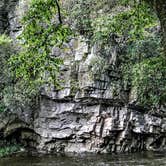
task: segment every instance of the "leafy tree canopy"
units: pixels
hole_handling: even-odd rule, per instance
[[[121,52],[119,58],[122,61],[118,67],[121,69],[121,78],[126,82],[126,76],[128,81],[127,83],[136,89],[139,103],[143,105],[149,105],[157,107],[165,103],[165,93],[166,85],[163,80],[166,80],[166,71],[165,67],[166,62],[160,41],[157,33],[152,33],[159,24],[159,18],[160,20],[162,32],[164,32],[165,23],[163,17],[163,8],[164,0],[150,2],[147,0],[138,0],[134,1],[130,0],[78,0],[71,0],[67,2],[72,26],[89,40],[91,45],[98,44],[102,49],[102,56],[105,54],[112,43],[112,34],[117,36],[122,41],[118,43],[121,50],[127,49]],[[52,55],[52,47],[55,46],[60,47],[63,42],[67,40],[69,35],[71,35],[71,31],[69,27],[62,23],[61,15],[63,12],[57,0],[31,0],[28,10],[22,20],[23,29],[21,34],[18,39],[18,43],[21,45],[21,49],[19,53],[11,57],[9,61],[10,68],[12,72],[12,78],[15,78],[14,82],[17,82],[17,86],[26,89],[26,94],[34,94],[34,89],[39,87],[44,83],[52,83],[56,86],[58,86],[58,75],[62,59]],[[145,47],[142,45],[147,42],[148,50],[152,50],[152,41],[155,41],[156,47],[152,52],[147,52]],[[145,48],[140,51],[136,49],[140,47]],[[156,5],[161,6],[161,13]],[[154,12],[154,5],[156,10],[158,12]],[[164,41],[165,37],[162,37],[162,41]],[[130,72],[130,76],[125,74]],[[165,49],[165,44],[163,44],[163,48]],[[149,40],[153,38],[154,40]]]
[[[70,36],[71,32],[70,28],[62,22],[62,14],[64,17],[64,13],[58,1],[54,0],[31,0],[28,9],[25,13],[21,21],[22,25],[22,32],[18,37],[15,43],[10,38],[5,35],[0,36],[0,49],[0,55],[1,66],[0,73],[0,110],[4,110],[5,108],[9,108],[12,110],[24,109],[30,106],[34,106],[34,104],[37,100],[38,93],[40,89],[42,84],[53,84],[57,87],[59,85],[58,72],[63,61],[60,57],[56,57],[56,55],[52,55],[52,47],[60,47],[64,42],[68,40],[68,36]],[[14,48],[14,44],[17,48],[17,52]]]
[[[10,62],[11,70],[18,80],[22,80],[33,86],[36,84],[39,88],[42,83],[54,83],[55,86],[58,85],[57,77],[60,66],[62,63],[62,59],[58,57],[51,55],[51,50],[53,46],[59,46],[65,41],[66,41],[71,32],[68,26],[62,24],[61,15],[58,1],[52,0],[31,0],[31,2],[28,10],[25,14],[22,20],[23,30],[21,34],[18,39],[21,45],[21,51],[16,55],[11,57]],[[59,18],[57,17],[59,13]]]
[[[121,71],[121,79],[133,88],[137,94],[137,99],[139,103],[144,106],[147,105],[151,107],[155,106],[156,107],[160,106],[165,103],[166,99],[165,93],[166,91],[166,67],[166,61],[163,50],[164,44],[161,45],[161,37],[163,39],[163,32],[159,38],[158,32],[156,32],[159,26],[159,20],[162,20],[159,13],[156,9],[156,5],[163,7],[165,3],[163,0],[155,1],[151,2],[147,0],[135,0],[137,1],[129,0],[102,0],[104,1],[96,0],[97,1],[89,0],[76,0],[76,2],[71,0],[72,11],[71,18],[72,20],[76,20],[74,26],[79,32],[90,40],[92,45],[95,44],[100,45],[101,49],[100,54],[103,56],[113,44],[111,40],[112,34],[116,35],[120,39],[120,43],[116,43],[120,48],[121,52],[118,58],[121,62],[119,68]],[[163,11],[161,9],[161,14]]]

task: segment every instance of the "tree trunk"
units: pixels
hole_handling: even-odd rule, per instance
[[[58,14],[59,23],[62,24],[61,11],[60,6],[58,0],[55,0],[56,6],[57,6]]]
[[[155,6],[158,17],[160,21],[162,34],[162,43],[164,50],[164,54],[166,58],[166,0],[158,0],[158,1]]]
[[[150,4],[151,7],[155,9],[157,15],[160,21],[162,36],[162,44],[164,51],[164,55],[166,58],[166,0],[145,0],[146,2]]]

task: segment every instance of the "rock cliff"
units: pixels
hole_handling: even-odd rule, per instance
[[[124,152],[131,152],[145,150],[160,150],[166,147],[166,116],[150,113],[146,113],[146,110],[134,105],[132,101],[133,97],[129,96],[126,90],[122,89],[120,77],[117,68],[108,68],[113,64],[116,66],[117,55],[116,46],[112,46],[112,51],[107,60],[107,64],[102,63],[102,58],[96,54],[97,46],[90,47],[86,41],[81,35],[77,38],[74,38],[68,43],[64,45],[63,51],[57,48],[53,48],[52,55],[63,57],[64,64],[61,68],[60,74],[61,84],[62,88],[58,90],[50,86],[44,86],[41,91],[41,98],[39,108],[31,112],[5,113],[0,115],[1,122],[0,124],[1,138],[9,138],[13,137],[17,139],[28,146],[36,149],[40,152],[51,153],[63,153],[74,152],[78,153],[85,152],[101,153]],[[0,2],[0,32],[8,31],[11,37],[15,38],[19,34],[21,27],[18,21],[20,16],[26,5],[21,1],[11,0]],[[107,67],[107,70],[100,72],[98,69]]]

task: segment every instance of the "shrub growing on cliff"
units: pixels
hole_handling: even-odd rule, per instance
[[[12,49],[14,53],[14,49],[13,49],[11,44],[11,40],[8,36],[4,35],[0,35],[0,60],[1,64],[0,71],[0,90],[4,89],[2,87],[7,83],[9,78],[8,65],[8,60],[10,57],[12,53]]]
[[[60,66],[62,63],[62,58],[51,55],[51,50],[53,46],[60,47],[67,39],[71,32],[68,26],[62,23],[61,12],[60,4],[55,0],[30,0],[29,8],[23,17],[21,22],[23,28],[21,34],[18,38],[16,45],[19,45],[19,51],[16,52],[11,41],[7,36],[3,35],[0,38],[0,52],[1,54],[0,59],[1,63],[0,76],[0,104],[13,110],[25,108],[34,104],[32,101],[36,100],[41,85],[45,83],[53,84],[58,87],[58,73]]]
[[[136,89],[139,100],[143,105],[159,107],[165,103],[166,95],[166,61],[162,58],[164,57],[153,57],[142,61],[142,62],[136,64],[132,69],[133,76],[132,80],[132,84]]]
[[[56,87],[58,84],[57,75],[62,61],[59,57],[55,57],[51,55],[51,50],[53,46],[59,47],[63,42],[67,40],[67,38],[71,32],[67,25],[62,24],[60,9],[58,1],[54,0],[31,0],[31,2],[28,10],[24,16],[22,20],[23,30],[21,34],[18,39],[19,39],[21,45],[21,49],[20,53],[16,55],[11,57],[10,62],[10,66],[12,71],[16,78],[22,81],[22,84],[26,84],[28,88],[28,85],[32,91],[35,87],[39,88],[41,84],[46,83],[53,83]],[[57,14],[59,19],[57,22]]]
[[[28,96],[34,95],[39,89],[41,84],[46,83],[52,83],[56,86],[58,86],[58,81],[57,77],[62,60],[58,57],[53,57],[51,54],[51,48],[54,46],[60,47],[63,42],[66,41],[71,32],[68,26],[62,24],[61,15],[58,0],[32,0],[29,9],[23,18],[22,22],[23,26],[23,31],[19,38],[22,48],[20,53],[10,59],[10,65],[13,77],[16,77],[15,81],[17,82],[14,88],[10,87],[8,90],[14,89],[15,94],[21,94],[23,88],[23,95],[19,95],[19,100],[22,99],[25,93]],[[118,37],[122,42],[116,42],[121,51],[125,46],[128,47],[133,45],[136,43],[140,43],[150,37],[149,32],[150,29],[159,24],[156,15],[148,5],[142,1],[122,0],[95,0],[71,0],[73,6],[70,14],[74,24],[73,25],[81,35],[85,35],[89,39],[91,44],[98,44],[102,49],[99,53],[104,55],[108,52],[107,56],[111,53],[107,50],[112,43],[111,38],[112,34]],[[120,66],[125,66],[127,71],[121,71],[121,78],[125,77],[124,73],[128,72],[132,76],[128,79],[130,82],[137,90],[139,99],[142,104],[160,105],[165,99],[164,90],[165,92],[164,84],[160,82],[165,79],[165,60],[162,55],[161,51],[157,49],[160,54],[156,57],[148,52],[142,52],[146,55],[135,61],[135,63],[129,63],[125,60],[117,64]],[[135,53],[133,56],[128,56],[123,52],[120,53],[131,61],[140,57],[140,52]],[[156,75],[154,72],[156,67],[158,70]],[[164,3],[164,0],[159,0],[158,2]],[[57,15],[59,19],[57,23]],[[5,99],[9,99],[8,95]]]
[[[3,34],[4,35],[0,35],[0,65],[1,63],[0,72],[0,112],[2,112],[6,110],[6,107],[4,101],[4,89],[11,84],[12,80],[12,78],[9,70],[8,61],[11,56],[14,51],[15,53],[15,50],[11,43],[12,41],[7,35]]]
[[[118,69],[122,69],[120,78],[125,82],[127,81],[131,86],[137,89],[138,103],[144,106],[146,105],[158,107],[166,101],[165,90],[165,85],[166,73],[165,64],[166,60],[162,51],[162,47],[160,43],[160,37],[152,34],[154,30],[159,24],[159,18],[162,24],[164,23],[162,18],[163,14],[162,7],[164,7],[165,2],[161,0],[157,2],[145,0],[141,1],[123,0],[118,0],[114,1],[110,0],[99,1],[87,0],[83,1],[81,0],[77,0],[76,4],[71,0],[74,6],[72,12],[71,17],[75,22],[74,27],[83,35],[87,36],[91,41],[91,45],[96,44],[101,46],[100,56],[111,54],[108,49],[115,43],[119,49],[118,65]],[[116,36],[119,41],[113,43],[110,37],[112,34]],[[156,8],[157,12],[153,10],[153,6]],[[79,15],[84,15],[84,17],[80,18]],[[80,31],[81,26],[83,31]],[[80,7],[84,5],[83,9]],[[132,48],[131,50],[125,48]],[[160,7],[161,11],[157,8]],[[140,47],[140,50],[136,49]]]

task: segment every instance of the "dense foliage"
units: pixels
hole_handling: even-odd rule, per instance
[[[58,85],[57,77],[60,65],[62,64],[62,60],[58,57],[53,56],[51,50],[53,46],[59,47],[64,41],[66,41],[71,32],[69,28],[61,23],[61,19],[58,23],[57,17],[58,9],[57,4],[55,0],[32,0],[30,4],[29,8],[22,20],[23,30],[20,36],[19,35],[19,40],[21,44],[21,49],[20,53],[15,56],[12,56],[10,60],[11,69],[15,75],[17,79],[21,79],[24,82],[28,83],[28,86],[32,86],[31,89],[33,89],[37,86],[38,87],[44,83],[54,83],[55,86]]]
[[[15,51],[11,43],[12,40],[8,37],[5,35],[1,35],[0,38],[0,60],[1,64],[0,73],[0,112],[5,111],[6,109],[4,102],[4,98],[5,94],[4,93],[6,92],[4,92],[7,87],[8,87],[10,83],[11,85],[12,80],[9,69],[8,60],[11,56],[14,51]]]
[[[130,45],[128,45],[127,53],[125,57],[124,62],[122,65],[122,72],[124,81],[128,84],[128,86],[132,87],[135,92],[140,103],[146,106],[158,107],[160,104],[160,106],[165,103],[166,96],[165,91],[166,93],[166,78],[165,80],[166,72],[166,62],[164,58],[161,54],[160,38],[159,36],[154,34],[154,36],[148,37],[143,40],[136,41],[134,42]]]
[[[92,45],[96,45],[100,48],[99,51],[99,55],[105,58],[111,55],[112,49],[116,44],[118,48],[118,68],[115,70],[120,70],[121,75],[120,79],[124,81],[123,85],[125,86],[124,89],[130,89],[130,92],[133,91],[137,97],[137,101],[140,105],[154,107],[159,107],[166,102],[166,94],[165,96],[166,89],[166,67],[166,62],[165,58],[162,53],[161,38],[158,31],[159,21],[156,14],[151,6],[144,1],[118,0],[114,1],[110,0],[99,1],[99,0],[94,1],[92,0],[77,0],[77,3],[71,0],[71,6],[74,6],[71,15],[71,20],[74,20],[74,26],[80,33],[90,40]],[[112,63],[112,66],[109,68],[114,68]],[[103,67],[100,71],[103,72]],[[85,17],[80,17],[83,15]]]
[[[148,0],[143,1],[121,0],[70,0],[65,3],[69,15],[67,20],[70,24],[71,28],[86,38],[90,46],[97,45],[97,58],[91,68],[92,70],[101,74],[107,70],[114,70],[118,72],[119,77],[122,81],[122,89],[127,89],[129,93],[135,92],[139,104],[144,106],[159,107],[166,102],[166,67],[166,63],[161,42],[161,37],[158,29],[159,25],[158,13],[154,12],[152,7],[147,4]],[[32,98],[37,94],[42,84],[53,84],[58,87],[59,83],[58,76],[59,70],[63,60],[52,53],[52,47],[61,47],[62,43],[67,41],[71,33],[70,27],[62,23],[62,16],[65,13],[57,0],[31,0],[28,10],[23,17],[22,22],[23,27],[22,32],[17,41],[20,47],[19,53],[14,50],[11,40],[3,35],[0,38],[0,47],[3,46],[1,59],[2,67],[0,70],[0,102],[0,111],[5,109],[4,104],[8,106],[13,105],[19,105],[21,101],[25,101],[21,104],[30,103]],[[113,63],[109,64],[108,60],[116,46],[117,55]],[[11,49],[13,53],[15,54],[11,57]]]
[[[14,43],[5,35],[0,36],[0,45],[3,49],[0,50],[2,52],[0,58],[2,66],[0,70],[0,84],[1,88],[0,93],[0,111],[4,111],[8,108],[15,110],[27,108],[34,105],[37,99],[41,85],[46,84],[53,84],[58,87],[59,83],[58,78],[59,69],[63,61],[60,57],[56,57],[56,55],[52,55],[52,47],[61,47],[62,43],[67,40],[71,33],[71,31],[68,26],[62,23],[61,15],[64,15],[62,10],[58,1],[52,0],[31,0],[28,9],[25,13],[21,21],[22,27],[22,33],[18,36],[16,45],[17,47],[17,51],[14,50]]]
[[[32,103],[33,98],[36,93],[29,93],[30,91],[21,80],[17,80],[17,79],[13,73],[10,69],[9,61],[13,54],[17,54],[18,50],[17,49],[14,45],[12,39],[11,39],[6,35],[1,35],[0,38],[0,59],[1,63],[0,76],[0,112],[2,112],[8,109],[13,110],[23,109],[24,108],[31,105]]]

